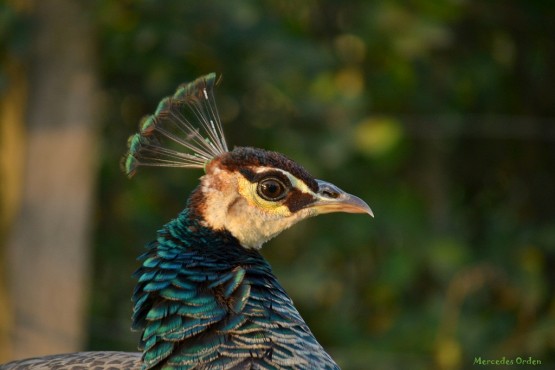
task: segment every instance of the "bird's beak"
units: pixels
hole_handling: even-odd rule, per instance
[[[317,180],[319,189],[316,195],[316,201],[309,206],[319,214],[336,212],[357,213],[366,213],[373,217],[374,217],[373,211],[371,209],[368,204],[358,197],[344,191],[332,184],[321,180]]]

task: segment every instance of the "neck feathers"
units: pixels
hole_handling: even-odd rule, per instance
[[[139,258],[143,265],[136,272],[138,282],[133,298],[134,305],[133,328],[142,331],[140,347],[143,351],[143,369],[155,369],[168,366],[178,369],[189,369],[204,365],[216,368],[250,368],[257,365],[333,369],[338,368],[317,342],[272,273],[270,267],[258,252],[241,247],[235,238],[225,231],[215,232],[201,225],[191,216],[195,210],[191,207],[162,229],[156,241],[150,244],[146,253]]]

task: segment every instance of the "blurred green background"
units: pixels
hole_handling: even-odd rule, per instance
[[[229,144],[278,150],[304,165],[315,177],[328,180],[368,201],[376,218],[342,214],[324,216],[304,222],[264,245],[263,253],[316,336],[344,369],[472,369],[475,357],[499,359],[532,356],[544,365],[512,368],[553,368],[555,364],[555,131],[555,4],[551,1],[481,0],[343,1],[148,1],[100,0],[84,6],[93,41],[99,105],[95,127],[97,141],[94,200],[88,210],[92,217],[92,265],[86,321],[85,349],[135,350],[138,334],[129,331],[135,258],[157,230],[180,211],[201,173],[187,170],[143,169],[129,182],[118,167],[126,146],[126,138],[135,131],[141,117],[154,111],[160,98],[172,94],[177,85],[213,71],[224,76],[216,95]],[[8,60],[15,58],[25,66],[31,59],[35,17],[32,10],[9,2],[0,6],[1,53],[0,89],[9,87]],[[2,239],[7,240],[12,226],[4,228]]]

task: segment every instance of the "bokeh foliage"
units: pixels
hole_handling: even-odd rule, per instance
[[[101,0],[92,15],[97,23],[99,74],[103,88],[102,143],[96,212],[95,273],[90,312],[90,349],[134,349],[138,335],[129,333],[130,296],[134,283],[131,274],[142,245],[154,238],[156,229],[179,212],[201,173],[193,171],[146,169],[129,182],[119,171],[118,161],[125,149],[126,137],[134,132],[141,117],[154,111],[158,100],[173,93],[177,85],[214,70],[224,76],[216,94],[229,144],[250,145],[280,151],[305,165],[317,177],[330,181],[368,201],[377,216],[373,219],[351,215],[331,215],[304,222],[267,244],[263,251],[311,328],[344,369],[462,369],[472,367],[474,358],[529,357],[540,359],[546,366],[555,364],[555,121],[555,68],[555,5],[550,1],[447,1],[415,0],[404,2],[390,0],[314,1],[205,1]]]

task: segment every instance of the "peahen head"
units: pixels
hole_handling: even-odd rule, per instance
[[[215,74],[209,74],[190,83],[180,86],[174,96],[164,99],[153,115],[143,119],[139,132],[129,138],[129,151],[123,163],[125,172],[130,176],[134,175],[138,166],[163,166],[205,169],[205,173],[198,188],[192,194],[190,204],[205,226],[215,230],[227,230],[246,248],[260,248],[262,244],[294,224],[309,217],[321,214],[335,212],[366,213],[373,216],[370,207],[358,197],[347,193],[331,183],[315,179],[300,165],[279,153],[248,147],[237,147],[230,151],[227,147],[212,91],[216,83]],[[186,148],[188,153],[182,152],[181,148]]]

